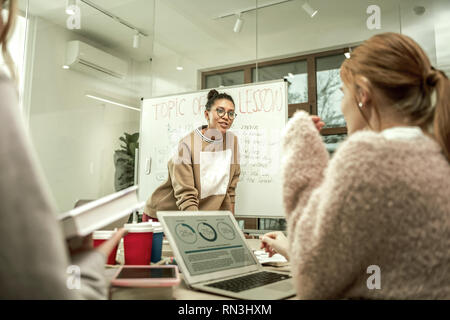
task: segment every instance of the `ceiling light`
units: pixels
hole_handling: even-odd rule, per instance
[[[238,10],[235,9],[231,12],[224,13],[220,15],[213,18],[214,19],[220,19],[228,17],[235,16],[237,11],[238,12],[242,13],[241,14],[254,11],[273,6],[278,5],[289,2],[293,1],[295,0],[274,0],[270,1],[263,1],[267,3],[263,4],[258,3],[257,6],[253,6],[245,8]]]
[[[237,16],[237,19],[234,26],[233,30],[235,33],[239,33],[241,31],[244,21],[241,17],[241,13],[240,12]]]
[[[76,0],[67,0],[67,3],[65,12],[69,15],[73,15],[75,14],[75,10],[74,7],[76,7]]]
[[[63,65],[62,68],[64,69],[68,69],[71,68],[67,65]]]
[[[179,56],[177,57],[176,70],[181,71],[185,68],[183,68],[183,64],[182,60],[183,60],[181,56]]]
[[[135,48],[135,49],[139,48],[140,40],[140,39],[138,31],[133,37],[133,48]]]
[[[124,104],[108,99],[104,98],[89,94],[86,94],[86,97],[103,102],[109,103],[117,106],[125,108],[130,109],[137,111],[142,111],[138,108],[134,107]]]
[[[312,18],[318,13],[318,10],[313,9],[309,4],[307,1],[302,5],[302,8],[306,11],[308,15]]]

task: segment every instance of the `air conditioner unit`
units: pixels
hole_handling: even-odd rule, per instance
[[[71,41],[67,43],[66,60],[66,65],[71,68],[99,76],[104,76],[115,79],[124,79],[127,73],[128,66],[127,62],[112,55],[80,41]]]

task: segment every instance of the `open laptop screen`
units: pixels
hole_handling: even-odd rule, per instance
[[[255,265],[256,263],[243,240],[230,217],[221,215],[219,216],[174,216],[176,217],[165,216],[164,219],[173,239],[176,243],[185,264],[192,276],[246,266]]]

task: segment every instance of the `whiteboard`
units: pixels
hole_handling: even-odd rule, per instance
[[[236,203],[235,212],[236,216],[284,217],[282,197],[281,162],[281,135],[287,121],[288,112],[287,89],[287,82],[280,80],[267,82],[230,87],[216,88],[220,92],[225,92],[233,97],[237,116],[230,130],[237,135],[240,153],[241,175],[236,190]],[[207,124],[204,114],[205,106],[209,89],[196,92],[146,99],[142,100],[139,160],[139,201],[146,201],[158,186],[164,183],[168,179],[167,164],[171,156],[177,151],[178,141],[196,128]]]

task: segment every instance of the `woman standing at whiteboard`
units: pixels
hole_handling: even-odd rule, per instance
[[[229,130],[236,116],[234,101],[230,95],[212,90],[208,93],[204,114],[208,124],[196,129],[179,141],[177,154],[168,161],[168,172],[169,176],[166,182],[155,190],[151,197],[147,201],[144,212],[143,221],[147,221],[149,216],[156,219],[156,211],[169,211],[173,210],[190,211],[205,210],[209,211],[218,210],[228,210],[234,213],[235,203],[235,190],[240,174],[239,155],[237,137],[233,134]]]

